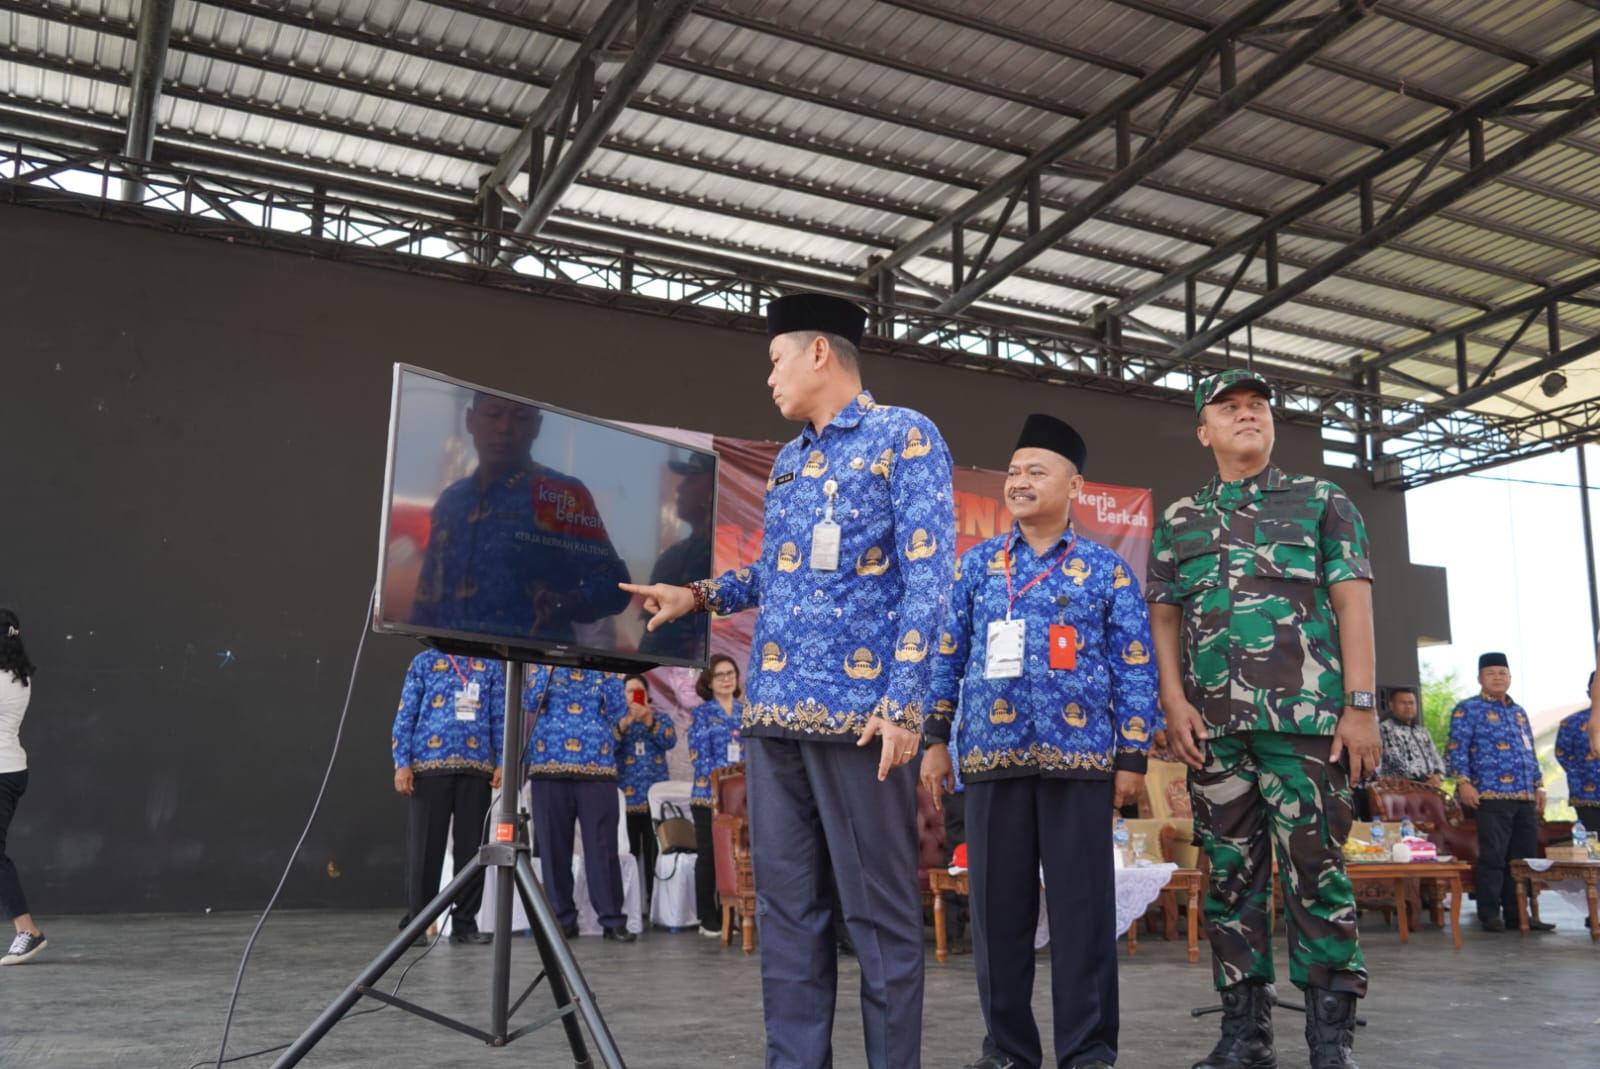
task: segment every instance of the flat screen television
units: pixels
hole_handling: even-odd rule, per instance
[[[584,415],[405,364],[394,367],[374,620],[377,632],[410,635],[444,651],[623,672],[661,665],[704,666],[708,650],[708,617],[699,613],[648,633],[637,601],[616,585],[623,581],[683,583],[711,575],[716,478],[716,454]]]

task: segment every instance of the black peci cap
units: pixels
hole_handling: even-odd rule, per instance
[[[769,303],[766,310],[769,337],[800,331],[813,331],[841,336],[859,348],[864,331],[866,312],[855,304],[842,298],[820,294],[802,293],[781,297]]]
[[[1478,668],[1480,672],[1488,667],[1502,667],[1509,668],[1509,663],[1505,654],[1500,652],[1490,652],[1479,655]]]
[[[1027,416],[1015,449],[1038,448],[1054,452],[1070,461],[1079,473],[1083,471],[1087,454],[1087,447],[1083,439],[1068,423],[1047,414],[1035,413]]]

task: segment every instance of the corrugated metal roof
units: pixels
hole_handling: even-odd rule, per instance
[[[1247,5],[1245,0],[814,0],[708,0],[695,6],[552,216],[833,271],[842,282],[962,204]],[[377,177],[428,192],[453,191],[468,219],[480,185],[608,5],[604,0],[179,0],[157,129],[159,153],[206,145],[339,181]],[[1081,322],[1098,304],[1132,294],[1580,41],[1600,35],[1600,11],[1578,0],[1492,5],[1469,0],[1390,1],[985,294],[973,311],[990,319],[1042,312]],[[1348,379],[1367,359],[1591,268],[1600,242],[1600,125],[1591,122],[1264,315],[1253,336],[1271,358]],[[0,99],[29,120],[53,115],[66,141],[127,121],[136,0],[0,0]],[[1277,236],[1282,279],[1313,269],[1363,232],[1363,206],[1352,194],[1305,215]],[[1046,225],[1093,192],[1119,165],[1118,138],[1108,127],[1042,170],[1038,214]],[[1459,136],[1413,191],[1429,153],[1376,179],[1372,209],[1379,220],[1409,191],[1409,206],[1471,173],[1479,146]],[[1131,148],[1202,113],[1225,91],[1219,61],[1209,62],[1191,98],[1173,106],[1183,78],[1130,111]],[[1454,388],[1448,351],[1402,359],[1382,388],[1395,397],[1430,397],[1416,383]],[[1498,116],[1482,125],[1481,152],[1493,159],[1563,111]],[[1283,32],[1240,39],[1234,51],[1238,79],[1261,69],[1296,39]],[[952,243],[945,235],[903,268],[928,286],[950,290]],[[1180,337],[1186,329],[1181,286],[1142,306],[1134,319]],[[1592,94],[1593,67],[1585,63],[1525,99],[1565,102]],[[1468,338],[1468,360],[1481,368],[1520,324],[1508,319]],[[1264,262],[1244,269],[1225,311],[1245,309],[1270,288]],[[1600,333],[1600,312],[1577,305],[1561,317],[1566,345]],[[1236,259],[1199,273],[1195,287],[1204,314],[1235,273]],[[1499,366],[1507,372],[1541,357],[1542,331],[1529,331]],[[1025,239],[1026,206],[1016,207],[988,262],[1007,254]],[[977,212],[962,249],[972,257],[1004,203]],[[632,21],[596,70],[601,87],[619,73]],[[1284,3],[1275,18],[1322,16],[1335,0]],[[1594,383],[1581,361],[1572,379]],[[525,199],[526,174],[509,183]]]

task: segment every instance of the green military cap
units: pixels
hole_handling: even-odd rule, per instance
[[[1267,382],[1252,372],[1240,369],[1234,369],[1221,372],[1201,380],[1195,392],[1195,410],[1198,415],[1205,405],[1211,403],[1228,390],[1241,386],[1251,388],[1270,400],[1272,396],[1272,390]]]

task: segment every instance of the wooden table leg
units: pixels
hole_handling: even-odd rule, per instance
[[[1592,942],[1600,940],[1600,889],[1594,879],[1587,880],[1586,892],[1591,938]]]
[[[1406,878],[1399,877],[1394,880],[1394,891],[1396,914],[1401,943],[1408,943],[1410,932],[1405,889]]]
[[[1519,922],[1519,931],[1521,936],[1526,937],[1529,933],[1528,900],[1531,889],[1531,878],[1525,880],[1518,877],[1515,881]]]
[[[1137,934],[1140,921],[1140,918],[1136,917],[1129,927],[1126,934],[1129,953],[1132,956],[1137,954],[1138,944],[1138,939]]]
[[[1186,912],[1186,933],[1188,962],[1197,963],[1199,958],[1197,920],[1197,916],[1201,910],[1198,891],[1191,891]]]
[[[933,892],[933,914],[936,944],[936,960],[940,963],[946,963],[948,955],[945,909],[942,890],[936,888]]]
[[[1441,896],[1448,891],[1448,881],[1440,879],[1436,879],[1431,882],[1431,901],[1430,908],[1433,923],[1436,929],[1444,929],[1444,908]]]
[[[1451,909],[1450,913],[1454,947],[1459,950],[1462,944],[1461,935],[1460,918],[1464,896],[1464,887],[1459,873],[1451,875],[1448,879],[1448,886],[1451,897]]]

